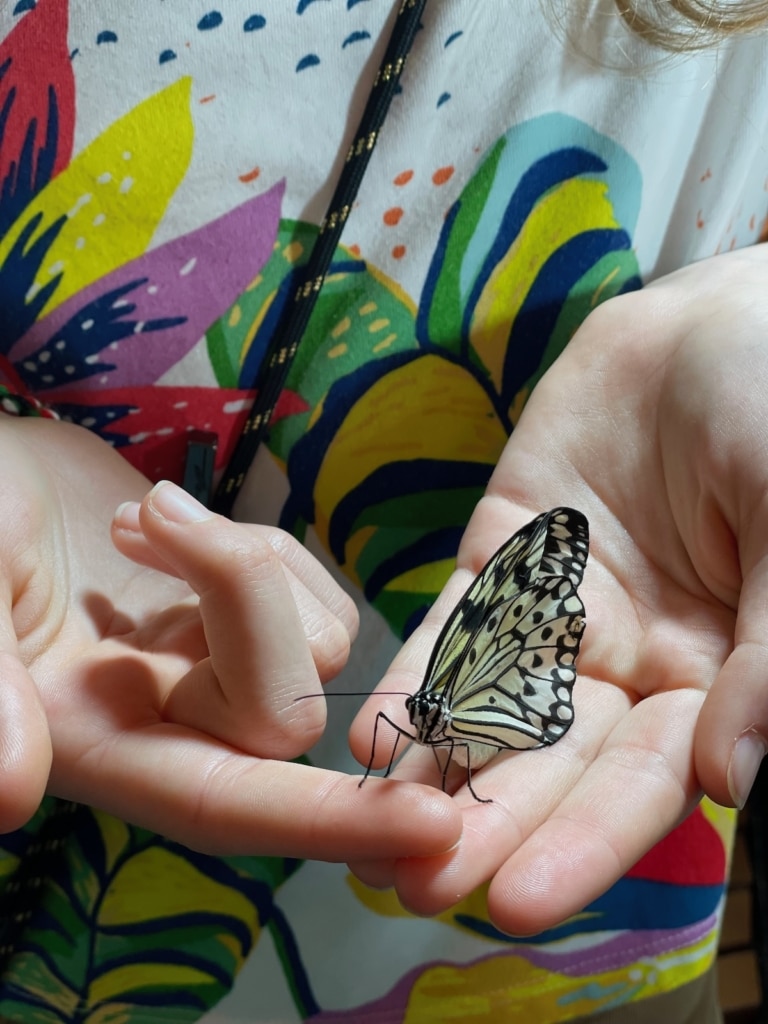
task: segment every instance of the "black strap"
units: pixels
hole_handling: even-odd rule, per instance
[[[285,384],[298,348],[306,329],[364,175],[418,29],[427,0],[402,0],[390,39],[337,185],[292,303],[287,306],[253,384],[257,396],[213,501],[213,509],[222,514],[229,515],[250,466],[265,435],[276,404]]]

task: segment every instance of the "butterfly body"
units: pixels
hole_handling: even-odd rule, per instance
[[[445,746],[449,748],[451,760],[465,767],[479,768],[493,758],[499,751],[498,747],[481,742],[457,741],[451,736],[452,712],[443,693],[427,693],[420,691],[405,701],[411,723],[415,731],[414,740],[422,745]]]
[[[467,767],[469,789],[472,770],[480,767],[502,750],[522,750],[554,744],[569,730],[574,718],[572,692],[576,677],[575,663],[585,623],[584,607],[578,593],[588,556],[588,523],[583,513],[562,506],[543,514],[522,528],[493,555],[450,616],[437,640],[421,688],[405,701],[414,735],[396,727],[399,733],[421,744],[448,749],[448,759]]]

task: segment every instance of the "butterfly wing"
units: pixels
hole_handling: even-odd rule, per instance
[[[576,678],[575,662],[584,626],[584,606],[571,581],[565,577],[544,577],[497,607],[473,637],[444,694],[443,742],[487,746],[491,756],[501,749],[525,749],[552,744],[563,736],[573,721],[572,689]]]
[[[437,640],[422,687],[405,702],[419,743],[449,746],[453,759],[477,768],[503,749],[524,749],[556,743],[573,721],[572,689],[576,677],[575,662],[584,625],[584,608],[576,590],[583,577],[588,555],[588,523],[582,512],[560,506],[535,518],[499,549],[467,591]]]
[[[558,507],[539,517],[546,532],[541,558],[530,581],[549,576],[564,576],[577,588],[582,581],[587,561],[589,545],[589,532],[587,518],[579,511],[563,507]]]
[[[445,625],[433,650],[421,690],[439,690],[446,686],[471,637],[481,629],[483,623],[499,604],[512,598],[542,576],[564,576],[576,587],[581,583],[588,554],[588,524],[585,516],[577,510],[559,507],[540,515],[520,530],[494,554],[468,589]]]

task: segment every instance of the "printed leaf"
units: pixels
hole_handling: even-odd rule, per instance
[[[227,860],[200,855],[103,814],[81,807],[74,827],[65,841],[51,850],[44,884],[36,890],[39,902],[16,945],[4,975],[6,982],[0,1002],[0,1015],[37,1024],[78,1020],[84,1024],[156,1019],[193,1022],[224,996],[262,929],[273,918],[273,890],[297,869],[298,862],[244,857]]]
[[[413,325],[415,309],[406,295],[394,284],[360,258],[340,246],[336,254],[287,382],[309,410],[321,406],[324,394],[338,376],[353,372],[364,362],[379,359],[399,351],[414,350]],[[295,291],[297,271],[305,262],[317,236],[317,227],[299,222],[283,221],[269,262],[218,323],[207,332],[209,352],[219,382],[224,386],[249,387],[286,306]],[[310,420],[310,413],[286,421],[271,431],[270,448],[279,457],[284,457],[291,446],[306,430]]]
[[[293,493],[283,523],[288,527],[290,515],[313,523],[320,539],[353,579],[364,588],[368,600],[380,607],[399,634],[411,630],[446,581],[470,508],[479,499],[508,435],[488,390],[472,371],[437,354],[405,352],[377,361],[341,379],[331,389],[305,437],[294,444],[287,466]]]
[[[613,294],[640,286],[637,264],[630,246],[639,205],[641,181],[636,165],[619,146],[577,120],[560,115],[548,115],[512,128],[491,150],[448,215],[427,277],[416,326],[422,346],[437,346],[484,371],[507,409],[524,390],[526,394],[562,349],[588,308]],[[552,149],[552,139],[559,139],[558,149]]]

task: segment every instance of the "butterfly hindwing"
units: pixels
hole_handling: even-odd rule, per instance
[[[576,677],[575,662],[584,622],[584,607],[572,583],[566,577],[545,577],[497,607],[483,628],[473,638],[446,692],[445,737],[482,743],[501,749],[523,749],[550,744],[561,738],[573,720],[572,691]]]

